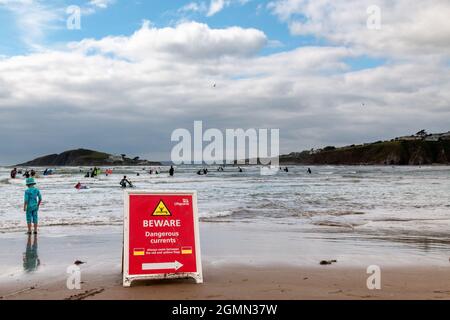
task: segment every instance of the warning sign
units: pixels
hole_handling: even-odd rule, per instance
[[[123,286],[130,286],[132,281],[140,279],[185,278],[192,277],[199,283],[203,283],[199,241],[196,192],[156,192],[130,191],[126,190],[125,195],[124,222],[124,265]]]
[[[153,212],[153,216],[171,216],[171,214],[167,207],[161,199],[157,206]]]

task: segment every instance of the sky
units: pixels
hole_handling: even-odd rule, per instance
[[[43,155],[80,147],[156,160],[169,160],[172,147],[171,134],[177,128],[193,129],[194,120],[201,120],[205,129],[269,128],[280,129],[280,152],[286,153],[331,145],[338,146],[381,140],[414,133],[422,129],[432,132],[447,132],[450,128],[450,0],[267,0],[195,0],[191,1],[99,0],[0,0],[0,165],[14,164]]]

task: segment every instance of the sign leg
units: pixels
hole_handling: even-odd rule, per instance
[[[124,278],[123,281],[123,286],[125,287],[129,287],[131,286],[131,282],[129,278]]]
[[[202,284],[203,282],[203,276],[201,275],[194,275],[193,277],[197,285],[198,284]]]

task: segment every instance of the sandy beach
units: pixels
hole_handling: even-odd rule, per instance
[[[38,235],[29,237],[25,233],[24,217],[19,205],[23,195],[23,180],[2,179],[0,197],[5,206],[0,209],[0,243],[0,296],[3,300],[18,299],[182,299],[450,299],[450,272],[448,226],[448,191],[450,187],[448,167],[399,168],[383,167],[313,167],[314,174],[306,175],[304,166],[291,167],[288,174],[262,177],[257,167],[247,167],[244,176],[229,169],[224,173],[212,172],[206,177],[197,177],[195,167],[179,168],[174,179],[166,175],[136,175],[136,168],[117,168],[118,174],[83,180],[90,188],[80,192],[72,187],[80,178],[80,168],[59,168],[57,174],[37,179],[45,198],[40,213],[41,226]],[[116,183],[121,174],[127,174],[139,188],[148,190],[167,189],[197,189],[199,196],[200,235],[204,283],[199,285],[192,280],[134,282],[131,288],[122,288],[123,193]],[[77,261],[86,262],[80,265],[81,289],[69,290],[66,283],[70,275],[67,271]],[[377,266],[381,273],[381,289],[368,290],[368,266]],[[331,265],[320,265],[321,261],[334,261]],[[3,168],[4,177],[9,173]]]
[[[448,268],[416,268],[412,269],[394,268],[385,270],[383,274],[383,290],[368,290],[365,286],[366,276],[364,268],[356,269],[335,267],[309,268],[280,267],[276,266],[255,267],[232,265],[218,267],[207,264],[205,272],[205,284],[197,285],[189,280],[176,280],[138,283],[130,288],[122,288],[120,273],[103,275],[99,277],[91,273],[85,276],[82,290],[70,291],[65,287],[65,278],[58,281],[54,279],[48,284],[36,285],[33,290],[29,287],[10,287],[2,288],[3,299],[56,299],[79,300],[90,299],[155,300],[305,300],[343,300],[380,299],[384,300],[411,299],[450,299],[450,281],[448,277]]]
[[[66,306],[65,300],[96,300],[95,309],[121,317],[113,308],[99,307],[99,300],[113,300],[113,307],[141,299],[142,308],[119,307],[125,318],[135,318],[131,311],[142,312],[142,317],[160,320],[155,311],[161,311],[171,319],[195,319],[196,313],[181,305],[237,300],[238,308],[222,314],[230,319],[251,315],[258,320],[265,318],[260,310],[248,310],[242,301],[278,300],[281,312],[266,313],[270,319],[306,317],[301,300],[315,300],[311,315],[337,317],[336,308],[321,305],[338,305],[347,316],[388,315],[387,310],[371,300],[450,300],[450,0],[409,1],[405,0],[192,0],[188,1],[62,0],[0,0],[0,205],[0,303],[12,305],[13,313],[85,317],[93,314],[67,306],[61,314],[41,300],[57,300]],[[370,301],[362,312],[343,300]],[[281,300],[288,300],[294,311],[288,313]],[[403,304],[401,312],[417,313]],[[35,309],[22,308],[27,304],[40,305]],[[426,316],[437,309],[425,307]],[[163,308],[176,303],[175,311]]]
[[[204,284],[199,285],[190,280],[151,281],[135,282],[131,288],[123,288],[121,274],[121,227],[85,228],[44,228],[38,238],[36,254],[39,264],[25,261],[27,250],[27,236],[21,233],[0,234],[5,249],[0,256],[1,263],[0,292],[1,299],[72,299],[76,300],[93,299],[160,299],[164,300],[243,299],[343,299],[450,299],[449,261],[439,256],[418,255],[406,245],[383,243],[369,245],[351,245],[351,250],[345,250],[345,244],[334,245],[332,240],[320,240],[310,241],[293,229],[282,233],[267,226],[235,226],[227,224],[202,224],[201,229],[203,253]],[[81,266],[81,290],[68,290],[66,284],[68,276],[66,270],[76,260],[87,262]],[[367,266],[377,263],[381,269],[381,290],[368,290],[366,283],[368,277]],[[336,259],[337,263],[330,265],[319,265],[320,259]],[[389,258],[390,250],[397,252]]]

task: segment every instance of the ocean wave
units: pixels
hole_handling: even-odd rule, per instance
[[[218,218],[231,217],[234,213],[234,212],[230,210],[226,210],[224,211],[220,211],[209,213],[207,213],[203,215],[198,219],[201,221],[205,221],[212,220]]]
[[[380,219],[375,219],[371,221],[376,222],[404,222],[423,221],[421,222],[430,221],[450,221],[450,219],[436,218],[382,218]]]
[[[353,229],[357,226],[363,225],[359,223],[340,222],[336,221],[322,220],[324,221],[315,221],[311,224],[318,226],[334,227],[345,228]]]
[[[10,184],[9,180],[11,179],[5,178],[4,179],[0,179],[0,184]]]
[[[88,220],[82,221],[84,220],[72,221],[57,221],[59,220],[51,221],[40,221],[39,224],[40,227],[47,227],[70,226],[97,226],[120,225],[123,223],[122,219],[100,220]],[[26,228],[23,222],[14,221],[3,223],[0,227],[0,233],[16,232],[25,230]]]

